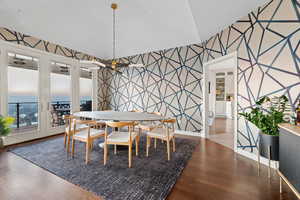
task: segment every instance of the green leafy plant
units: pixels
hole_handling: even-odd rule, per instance
[[[10,130],[10,125],[13,124],[13,123],[15,119],[12,117],[4,117],[0,116],[0,137],[6,136],[10,133],[11,129]]]
[[[249,121],[256,125],[264,134],[278,136],[279,134],[279,129],[278,124],[285,122],[285,112],[287,107],[288,99],[286,96],[283,95],[279,97],[275,97],[271,99],[269,97],[265,96],[260,99],[257,101],[255,106],[251,108],[250,112],[246,112],[240,113],[239,114],[243,116]]]

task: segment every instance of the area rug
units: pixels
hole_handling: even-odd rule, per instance
[[[60,137],[41,142],[11,149],[10,151],[19,156],[35,164],[70,182],[96,194],[106,200],[158,200],[165,199],[176,182],[191,156],[197,144],[195,140],[176,138],[176,152],[171,154],[171,161],[167,162],[166,145],[158,141],[156,150],[151,145],[149,158],[145,156],[145,137],[142,137],[140,142],[139,155],[135,157],[135,151],[133,151],[133,159],[132,168],[128,168],[128,151],[123,149],[119,151],[115,156],[112,149],[109,151],[108,162],[106,166],[103,165],[103,150],[98,145],[94,145],[89,164],[85,165],[85,148],[84,143],[76,143],[75,155],[73,159],[67,155],[63,145],[63,138]],[[94,143],[102,143],[101,139]]]

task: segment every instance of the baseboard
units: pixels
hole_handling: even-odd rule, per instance
[[[241,149],[237,149],[237,153],[241,155],[251,159],[257,162],[258,162],[258,158],[257,154],[252,153]],[[269,165],[268,160],[268,159],[261,156],[260,159],[260,163],[267,166]],[[277,163],[279,162],[275,161],[271,161],[271,168],[276,169],[278,168],[278,164]]]
[[[201,137],[205,137],[203,133],[204,132],[195,132],[189,131],[179,130],[175,130],[175,134],[181,135],[192,136]]]
[[[8,146],[25,142],[33,141],[36,140],[53,136],[63,134],[61,133],[50,133],[46,135],[38,134],[35,133],[35,134],[11,135],[4,138],[4,146]]]

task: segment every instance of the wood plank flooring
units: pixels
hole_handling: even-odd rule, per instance
[[[267,179],[267,168],[263,167],[260,174],[258,174],[256,162],[253,161],[236,154],[230,149],[206,139],[192,138],[200,141],[191,159],[169,195],[167,200],[242,200],[293,200],[297,199],[288,188],[284,185],[283,190],[283,194],[279,194],[279,178],[273,170],[271,179]],[[49,172],[9,152],[2,152],[0,155],[0,200],[21,200],[25,199],[40,200],[98,200],[100,198],[89,192],[60,178]]]
[[[209,127],[209,138],[210,140],[222,145],[223,145],[229,148],[234,149],[234,120],[225,118],[215,118],[213,123],[212,126]]]

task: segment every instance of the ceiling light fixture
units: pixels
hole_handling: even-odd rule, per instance
[[[112,3],[111,6],[113,13],[112,34],[113,32],[112,39],[112,56],[113,56],[112,60],[107,62],[105,61],[100,62],[95,59],[91,60],[81,60],[80,62],[88,65],[92,65],[89,67],[95,69],[95,64],[96,66],[96,68],[102,67],[106,67],[111,69],[117,72],[122,73],[116,69],[118,68],[125,67],[144,67],[144,65],[143,64],[139,64],[121,63],[117,62],[116,55],[116,11],[118,7],[119,6],[115,3]]]

